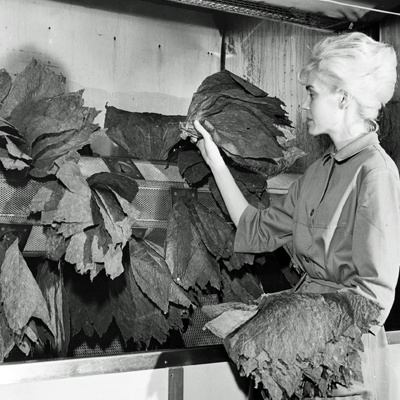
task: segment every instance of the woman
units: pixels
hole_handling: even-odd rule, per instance
[[[393,94],[396,80],[396,56],[392,46],[375,41],[360,32],[327,38],[314,47],[310,61],[299,73],[299,81],[305,85],[308,95],[303,105],[306,114],[309,134],[314,136],[328,134],[333,144],[321,158],[312,164],[303,176],[293,183],[288,192],[268,209],[260,211],[249,205],[238,188],[209,133],[213,128],[210,124],[195,122],[195,128],[204,137],[197,145],[214,176],[236,229],[235,252],[270,252],[292,240],[296,261],[306,273],[295,289],[299,293],[324,293],[338,291],[357,293],[377,301],[382,308],[379,325],[373,327],[368,335],[363,335],[365,351],[361,353],[364,382],[355,382],[348,388],[339,386],[333,390],[331,397],[355,399],[373,399],[388,400],[386,376],[381,369],[379,355],[387,343],[383,325],[393,304],[400,263],[400,185],[397,167],[379,144],[376,119],[380,108],[390,100]]]

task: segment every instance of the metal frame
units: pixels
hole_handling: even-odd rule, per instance
[[[113,356],[107,356],[80,358],[74,358],[17,362],[0,364],[0,385],[24,383],[39,381],[107,374],[163,368],[167,368],[171,369],[194,365],[216,363],[229,361],[229,357],[222,345],[214,345],[201,347],[170,350],[139,352]],[[174,376],[170,379],[179,385],[182,377],[179,371],[175,370]]]

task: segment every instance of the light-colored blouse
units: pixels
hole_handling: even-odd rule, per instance
[[[393,161],[381,147],[376,133],[372,132],[360,137],[341,149],[335,155],[333,146],[318,160],[309,167],[305,174],[292,184],[288,192],[266,210],[259,210],[249,205],[240,218],[235,239],[235,252],[261,253],[271,251],[289,242],[293,243],[294,258],[299,266],[305,271],[308,281],[312,281],[324,291],[323,287],[327,286],[334,290],[355,292],[377,301],[383,309],[379,322],[383,324],[393,304],[400,263],[400,185],[398,169]]]

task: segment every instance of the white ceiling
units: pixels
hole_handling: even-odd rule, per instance
[[[250,0],[254,2],[264,3],[268,4],[283,7],[293,8],[312,13],[321,13],[327,16],[337,19],[346,19],[350,21],[357,21],[368,13],[376,14],[377,19],[385,14],[379,11],[389,12],[396,7],[400,5],[400,1],[392,0],[344,0],[340,1],[328,0]]]
[[[400,18],[400,0],[287,0],[168,0],[171,1],[189,4],[197,6],[216,9],[228,12],[257,16],[262,18],[279,19],[279,15],[286,17],[288,22],[293,22],[312,26],[316,26],[320,23],[322,29],[352,29],[351,23],[354,23],[354,28],[376,21],[389,15],[396,15]],[[307,23],[307,15],[319,18],[319,22]],[[271,6],[274,10],[270,11]]]

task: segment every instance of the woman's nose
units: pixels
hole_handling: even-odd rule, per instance
[[[309,109],[310,100],[309,102],[309,97],[308,95],[304,101],[303,101],[302,105],[302,109],[306,110],[308,111]]]

